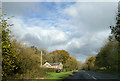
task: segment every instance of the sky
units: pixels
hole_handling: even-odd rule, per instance
[[[88,56],[95,55],[99,52],[100,48],[106,43],[111,31],[110,30],[109,26],[114,25],[115,25],[115,19],[117,14],[117,10],[118,4],[117,2],[3,2],[2,5],[4,9],[2,12],[7,14],[9,16],[15,16],[15,17],[11,19],[10,23],[13,23],[14,25],[11,29],[17,40],[21,41],[26,44],[31,46],[33,45],[37,47],[41,47],[46,49],[50,52],[56,50],[64,50],[69,51],[70,55],[74,56],[80,61],[85,62],[85,61]]]

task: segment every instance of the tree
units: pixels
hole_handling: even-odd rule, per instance
[[[116,41],[109,41],[106,45],[101,48],[100,52],[96,55],[95,66],[99,67],[99,69],[104,67],[105,68],[108,70],[110,70],[117,71],[118,69],[118,49],[119,51],[118,46],[118,42]]]
[[[1,13],[0,15],[0,29],[2,33],[2,35],[0,36],[2,36],[1,40],[2,48],[2,76],[5,77],[8,75],[12,75],[12,74],[16,73],[19,68],[19,64],[18,66],[19,60],[17,58],[17,54],[18,56],[19,52],[15,47],[16,40],[12,38],[14,37],[11,35],[10,27],[14,26],[12,25],[14,24],[10,24],[9,25],[8,20],[12,18],[13,16],[6,18],[6,16],[5,18],[6,14],[2,15]]]
[[[46,60],[49,62],[56,63],[61,63],[59,62],[63,63],[63,68],[68,71],[69,70],[73,70],[78,69],[78,64],[79,64],[77,60],[76,59],[76,58],[71,57],[67,51],[63,50],[56,50],[52,52],[51,52],[46,56]]]
[[[116,18],[116,25],[114,26],[110,26],[111,32],[111,33],[113,37],[114,38],[119,42],[118,51],[118,59],[119,57],[120,58],[120,1],[118,4],[118,14]],[[118,64],[120,68],[120,59],[118,60]],[[120,69],[119,70],[120,72]]]
[[[36,48],[38,47],[32,46],[31,47],[34,52],[35,50],[35,54],[37,54],[41,52]]]
[[[21,73],[27,73],[31,71],[37,67],[40,67],[40,56],[34,53],[36,52],[32,50],[33,49],[27,46],[23,46],[20,52],[20,55],[18,57],[20,61],[20,65]]]
[[[55,62],[63,62],[61,63],[65,64],[67,60],[70,56],[68,52],[64,50],[56,50],[54,51],[49,54],[51,57],[54,63]]]
[[[85,64],[86,66],[84,67],[88,70],[93,70],[94,68],[94,64],[96,56],[92,56],[90,58],[89,56],[86,60]]]
[[[110,26],[111,31],[111,35],[112,33],[113,35],[118,42],[120,42],[120,14],[119,12],[116,18],[116,22],[117,21],[115,26],[111,27],[113,26]]]
[[[78,69],[78,60],[77,62],[76,58],[70,57],[66,60],[68,61],[64,64],[64,68],[68,69],[69,70],[74,70]]]

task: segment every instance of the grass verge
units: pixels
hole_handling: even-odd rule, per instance
[[[105,74],[108,74],[120,77],[120,73],[118,72],[105,71],[95,71],[97,72]]]
[[[46,73],[50,76],[46,79],[62,79],[69,76],[70,75],[72,75],[73,71],[69,71],[67,72],[56,73],[50,72]]]

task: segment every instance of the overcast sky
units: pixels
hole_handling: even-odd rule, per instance
[[[3,12],[4,13],[11,16],[16,16],[10,21],[15,25],[12,28],[13,33],[19,41],[21,41],[29,45],[32,45],[45,48],[50,52],[57,49],[62,51],[62,49],[66,50],[72,55],[76,56],[79,61],[85,62],[85,59],[90,55],[95,55],[99,52],[100,48],[104,45],[107,39],[110,34],[110,30],[109,26],[115,24],[115,19],[117,11],[117,2],[108,2],[104,3],[100,2],[61,2],[34,2],[21,2],[23,3],[17,2],[4,2],[2,5],[4,9]]]

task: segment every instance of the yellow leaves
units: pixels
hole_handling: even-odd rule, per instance
[[[13,17],[8,17],[8,19],[11,19]]]
[[[0,9],[4,9],[5,8],[0,8]]]
[[[13,68],[17,66],[13,65],[12,68],[13,66]]]
[[[4,65],[2,66],[3,68],[2,69],[3,71],[2,76],[6,76],[8,74],[13,73],[13,72],[15,69],[16,68],[17,70],[19,62],[17,58],[18,50],[16,48],[15,44],[13,42],[14,39],[12,39],[13,36],[11,34],[10,27],[14,25],[12,24],[7,23],[7,20],[12,18],[13,16],[6,18],[8,17],[3,17],[7,15],[6,14],[2,15],[3,14],[0,14],[0,18],[1,22],[0,20],[0,26],[2,33],[2,42],[1,40],[2,46],[2,61]],[[1,49],[0,51],[1,53]]]
[[[15,61],[12,61],[12,65],[14,62]]]
[[[10,63],[7,64],[10,66]]]
[[[7,45],[10,47],[10,44]]]
[[[13,57],[16,57],[16,55],[13,55]]]
[[[10,19],[15,16],[10,16],[12,17],[8,17],[8,19]]]
[[[4,54],[8,54],[9,56],[9,53],[8,52],[4,52]]]
[[[4,15],[0,14],[0,18],[1,17]]]
[[[6,76],[6,74],[3,70],[2,72],[2,76]]]
[[[2,28],[3,27],[6,25],[2,24]]]
[[[18,69],[18,67],[15,68]]]

